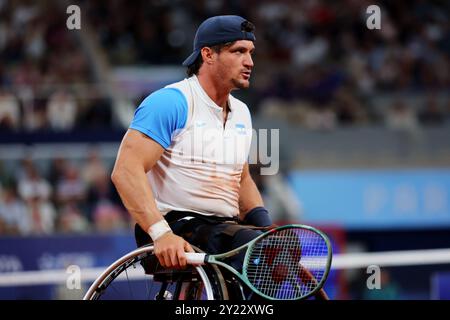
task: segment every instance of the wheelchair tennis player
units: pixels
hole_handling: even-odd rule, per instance
[[[125,206],[136,222],[135,234],[138,246],[153,242],[156,256],[164,268],[186,268],[186,252],[193,252],[192,244],[211,254],[225,252],[238,247],[259,236],[263,231],[247,228],[246,225],[266,227],[273,225],[268,211],[264,207],[263,200],[249,172],[248,158],[252,135],[251,115],[246,104],[231,95],[232,90],[248,88],[254,64],[252,58],[256,40],[252,23],[239,16],[215,16],[204,21],[199,27],[195,36],[192,54],[182,63],[187,69],[188,77],[154,92],[144,99],[135,112],[133,120],[121,143],[112,175],[112,180]],[[244,254],[232,257],[231,265],[238,270],[242,267]]]

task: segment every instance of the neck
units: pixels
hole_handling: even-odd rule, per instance
[[[223,85],[223,81],[221,84],[222,79],[217,79],[212,76],[205,73],[200,73],[197,77],[200,84],[209,97],[219,106],[225,109],[227,105],[227,103],[231,89],[227,88]]]

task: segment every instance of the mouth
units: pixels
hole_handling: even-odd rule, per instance
[[[241,72],[242,75],[244,79],[248,80],[250,78],[251,72],[249,71],[248,71]]]

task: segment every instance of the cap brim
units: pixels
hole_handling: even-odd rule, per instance
[[[200,51],[199,50],[195,50],[188,58],[186,58],[182,64],[182,65],[187,67],[194,63],[198,56]]]

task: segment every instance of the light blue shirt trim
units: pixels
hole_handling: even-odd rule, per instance
[[[172,140],[172,136],[175,131],[184,128],[186,124],[188,115],[188,106],[186,98],[180,90],[175,88],[163,88],[158,90],[146,97],[136,110],[130,128],[141,132],[157,142],[166,150],[170,145]]]

